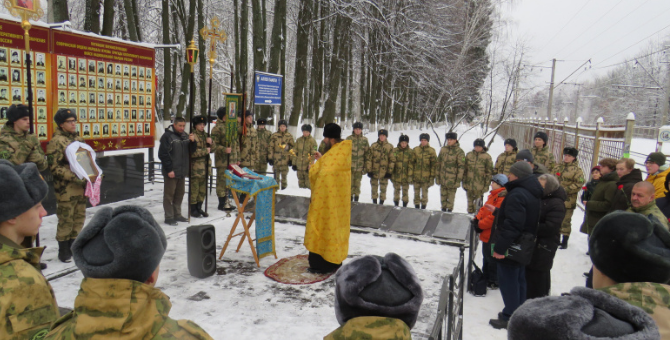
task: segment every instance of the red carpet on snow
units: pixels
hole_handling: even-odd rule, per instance
[[[308,255],[298,255],[296,256],[281,259],[277,262],[266,269],[264,274],[268,277],[278,282],[286,284],[311,284],[323,281],[329,278],[335,272],[324,274],[317,274],[311,273],[307,270],[309,266],[308,259]]]

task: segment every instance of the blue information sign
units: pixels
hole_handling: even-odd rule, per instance
[[[281,75],[266,73],[257,71],[255,72],[254,91],[254,105],[282,105],[282,90],[283,76]]]

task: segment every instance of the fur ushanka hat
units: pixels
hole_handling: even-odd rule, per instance
[[[4,159],[0,159],[0,205],[3,207],[0,210],[0,223],[14,218],[22,214],[38,204],[47,196],[48,190],[48,186],[34,163],[26,163],[19,165],[15,165]]]

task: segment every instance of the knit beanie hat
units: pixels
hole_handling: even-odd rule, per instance
[[[531,152],[527,149],[522,149],[524,150],[519,151],[516,156],[516,161],[533,162],[534,160],[534,158]]]
[[[54,116],[54,120],[59,128],[61,124],[65,123],[66,120],[70,118],[74,118],[76,121],[77,117],[76,114],[71,111],[70,109],[63,108],[58,110],[56,114]]]
[[[384,257],[368,255],[356,258],[340,268],[337,272],[335,278],[335,311],[338,322],[343,326],[349,319],[365,316],[374,316],[400,319],[411,328],[415,325],[423,298],[423,293],[418,279],[412,267],[399,255],[392,253],[387,253]]]
[[[353,129],[363,129],[363,124],[360,122],[355,122],[353,125]]]
[[[510,173],[513,174],[520,179],[524,178],[528,176],[532,175],[533,171],[532,167],[526,162],[515,162],[510,168]]]
[[[101,208],[77,237],[72,246],[74,261],[85,277],[96,278],[109,278],[134,280],[145,283],[159,265],[167,247],[167,241],[162,229],[147,209],[137,206],[126,205],[115,208],[107,207]]]
[[[341,139],[341,128],[338,124],[334,123],[329,123],[324,126],[324,129],[323,136],[328,138]]]
[[[19,105],[11,105],[6,112],[8,123],[12,123],[24,117],[29,117],[29,111],[28,106],[21,104],[17,104]]]
[[[508,339],[519,340],[562,340],[566,339],[577,340],[608,339],[627,340],[645,340],[660,339],[658,327],[652,318],[643,310],[618,298],[601,291],[582,287],[576,287],[571,290],[570,295],[529,299],[515,311],[510,320],[507,328]]]
[[[420,140],[424,140],[424,139],[428,141],[430,141],[430,135],[427,133],[423,133],[421,134],[420,135]]]
[[[646,159],[645,163],[650,162],[652,162],[660,166],[662,166],[666,164],[666,157],[664,153],[660,152],[652,152],[654,153],[650,153]]]
[[[399,142],[409,142],[409,136],[407,135],[401,134],[400,139],[399,137]]]
[[[0,223],[14,218],[24,213],[42,201],[46,196],[48,192],[48,187],[34,163],[26,163],[19,165],[14,165],[6,159],[0,159],[0,207]]]
[[[447,139],[452,139],[456,140],[457,138],[457,133],[455,132],[448,132],[448,134],[447,132],[445,136],[446,138]]]
[[[513,139],[509,138],[504,141],[504,145],[509,145],[513,147],[511,148],[517,148],[517,143],[515,139]]]
[[[485,141],[482,139],[479,138],[475,140],[473,144],[474,147],[478,146],[483,147],[485,147]]]
[[[630,212],[616,211],[606,215],[596,224],[589,240],[589,253],[594,266],[605,275],[618,283],[631,282],[649,282],[666,284],[670,282],[670,232],[652,215],[647,216]]]
[[[278,125],[278,126],[282,126],[283,125],[287,127],[288,125],[287,121],[285,120],[279,120]]]
[[[548,141],[548,137],[547,133],[546,133],[542,131],[538,131],[534,136],[534,140],[536,138],[541,138],[544,142],[545,147]]]
[[[386,135],[384,136],[388,137],[388,131],[384,129],[380,129],[378,132],[378,136],[382,135]]]
[[[491,181],[496,183],[499,185],[504,187],[505,185],[508,181],[508,177],[504,174],[497,174],[492,177]]]
[[[576,159],[578,155],[578,151],[576,148],[572,147],[565,147],[563,151],[564,156],[565,155],[569,155],[575,157]]]
[[[312,131],[312,126],[308,124],[304,124],[303,126],[302,124],[301,131],[307,131],[311,133]]]

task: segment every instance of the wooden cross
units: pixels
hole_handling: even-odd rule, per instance
[[[200,30],[200,34],[204,40],[209,40],[210,44],[210,50],[209,61],[212,66],[215,63],[216,55],[216,43],[219,42],[223,43],[227,38],[227,36],[224,30],[220,28],[220,20],[215,16],[210,20],[210,24],[208,27],[204,27]]]

